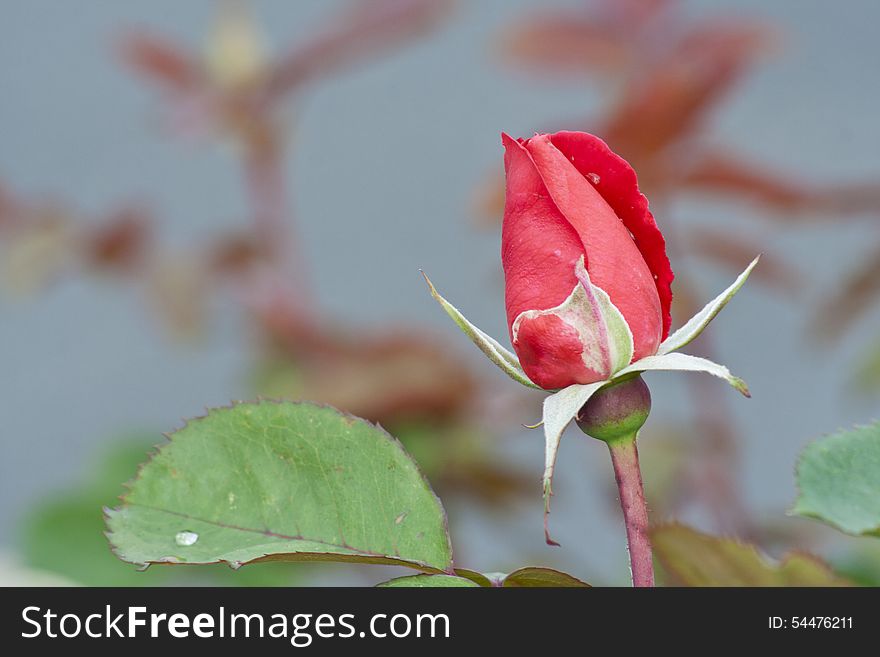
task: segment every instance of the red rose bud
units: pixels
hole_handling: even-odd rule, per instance
[[[600,139],[587,133],[560,132],[515,140],[505,135],[506,198],[502,236],[502,260],[505,273],[507,321],[512,344],[527,376],[544,389],[554,389],[606,380],[631,362],[654,354],[669,332],[672,274],[662,235],[638,187],[635,171]]]

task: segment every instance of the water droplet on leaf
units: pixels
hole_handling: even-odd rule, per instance
[[[177,545],[186,547],[194,545],[199,540],[199,535],[193,531],[183,530],[185,531],[178,532],[175,537],[175,542]]]

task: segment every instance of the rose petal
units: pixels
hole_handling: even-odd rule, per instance
[[[633,355],[633,337],[623,316],[611,301],[606,292],[592,283],[581,259],[576,268],[578,283],[564,303],[551,309],[525,311],[517,317],[512,328],[515,346],[534,381],[546,389],[560,388],[573,383],[586,384],[606,379],[629,364]]]
[[[548,390],[563,388],[575,383],[588,383],[606,378],[607,373],[600,371],[601,367],[588,368],[584,361],[583,354],[585,347],[576,328],[557,315],[551,313],[532,317],[521,315],[524,319],[519,322],[515,347],[522,366],[528,377],[542,388]]]
[[[593,185],[552,142],[550,135],[537,135],[524,143],[531,156],[550,196],[561,213],[577,232],[586,252],[586,265],[592,282],[607,293],[626,320],[633,335],[636,359],[655,354],[660,343],[663,324],[660,302],[652,274],[626,226]]]
[[[552,201],[530,155],[522,144],[506,135],[502,135],[505,148],[505,167],[508,175],[502,241],[502,262],[505,274],[507,320],[509,329],[518,315],[526,310],[541,310],[556,306],[565,300],[577,282],[574,273],[575,264],[584,254],[583,246],[577,234]]]
[[[672,297],[671,286],[674,277],[666,252],[665,241],[648,207],[648,201],[639,190],[636,173],[628,163],[612,151],[604,141],[588,133],[562,131],[549,136],[553,145],[562,152],[586,179],[598,177],[595,187],[633,236],[636,244],[653,276],[660,302],[663,319],[662,339],[667,338],[671,325],[670,309]]]

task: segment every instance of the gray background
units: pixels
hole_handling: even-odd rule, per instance
[[[498,378],[431,302],[416,271],[424,267],[470,319],[495,336],[505,335],[496,232],[471,228],[474,186],[501,161],[500,130],[524,135],[600,106],[595,87],[556,80],[540,81],[502,66],[487,44],[500,27],[538,5],[534,0],[461,2],[454,20],[428,38],[316,86],[295,109],[297,144],[288,169],[299,229],[318,296],[329,314],[376,327],[396,320],[444,332],[490,381]],[[128,197],[151,199],[169,243],[192,244],[203,231],[235,225],[246,209],[235,158],[225,149],[163,138],[157,96],[123,71],[111,52],[120,28],[143,23],[198,48],[214,9],[206,0],[134,2],[33,0],[0,4],[0,179],[26,195],[58,194],[86,213],[102,213]],[[240,323],[230,308],[215,307],[209,339],[196,346],[172,345],[127,287],[72,279],[31,300],[0,299],[0,482],[0,542],[9,548],[17,521],[28,505],[77,481],[88,472],[101,444],[133,429],[168,430],[206,407],[247,395]],[[752,511],[779,514],[794,498],[792,467],[800,446],[823,433],[877,416],[878,403],[848,399],[844,384],[862,344],[877,331],[877,309],[843,342],[819,349],[804,339],[808,314],[867,247],[870,222],[831,223],[823,228],[764,230],[749,216],[754,208],[691,204],[673,208],[683,219],[718,225],[745,222],[782,247],[810,278],[810,291],[794,304],[755,285],[747,287],[712,328],[725,362],[750,382],[753,400],[730,399],[745,435],[743,485]],[[689,16],[725,11],[767,17],[786,30],[785,50],[745,82],[712,125],[713,135],[763,162],[821,182],[880,175],[880,42],[877,38],[880,4],[870,1],[695,1],[685,3]],[[610,476],[602,446],[570,438],[563,446],[553,517],[556,536],[565,546],[551,560],[586,578],[598,572],[624,572],[623,529],[602,494]],[[470,567],[495,571],[528,559],[549,561],[540,530],[540,500],[537,496],[512,513],[489,518],[452,506],[456,544]],[[255,4],[271,43],[278,46],[306,33],[340,3],[263,1]],[[650,379],[659,415],[684,408],[682,376],[656,375]],[[511,431],[505,448],[538,478],[543,449],[537,436]],[[731,277],[706,267],[703,290],[721,290]]]

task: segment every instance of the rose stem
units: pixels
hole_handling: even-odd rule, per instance
[[[653,557],[648,530],[648,515],[640,468],[635,433],[631,436],[608,442],[612,462],[627,534],[628,551],[630,557],[633,587],[654,587]]]

